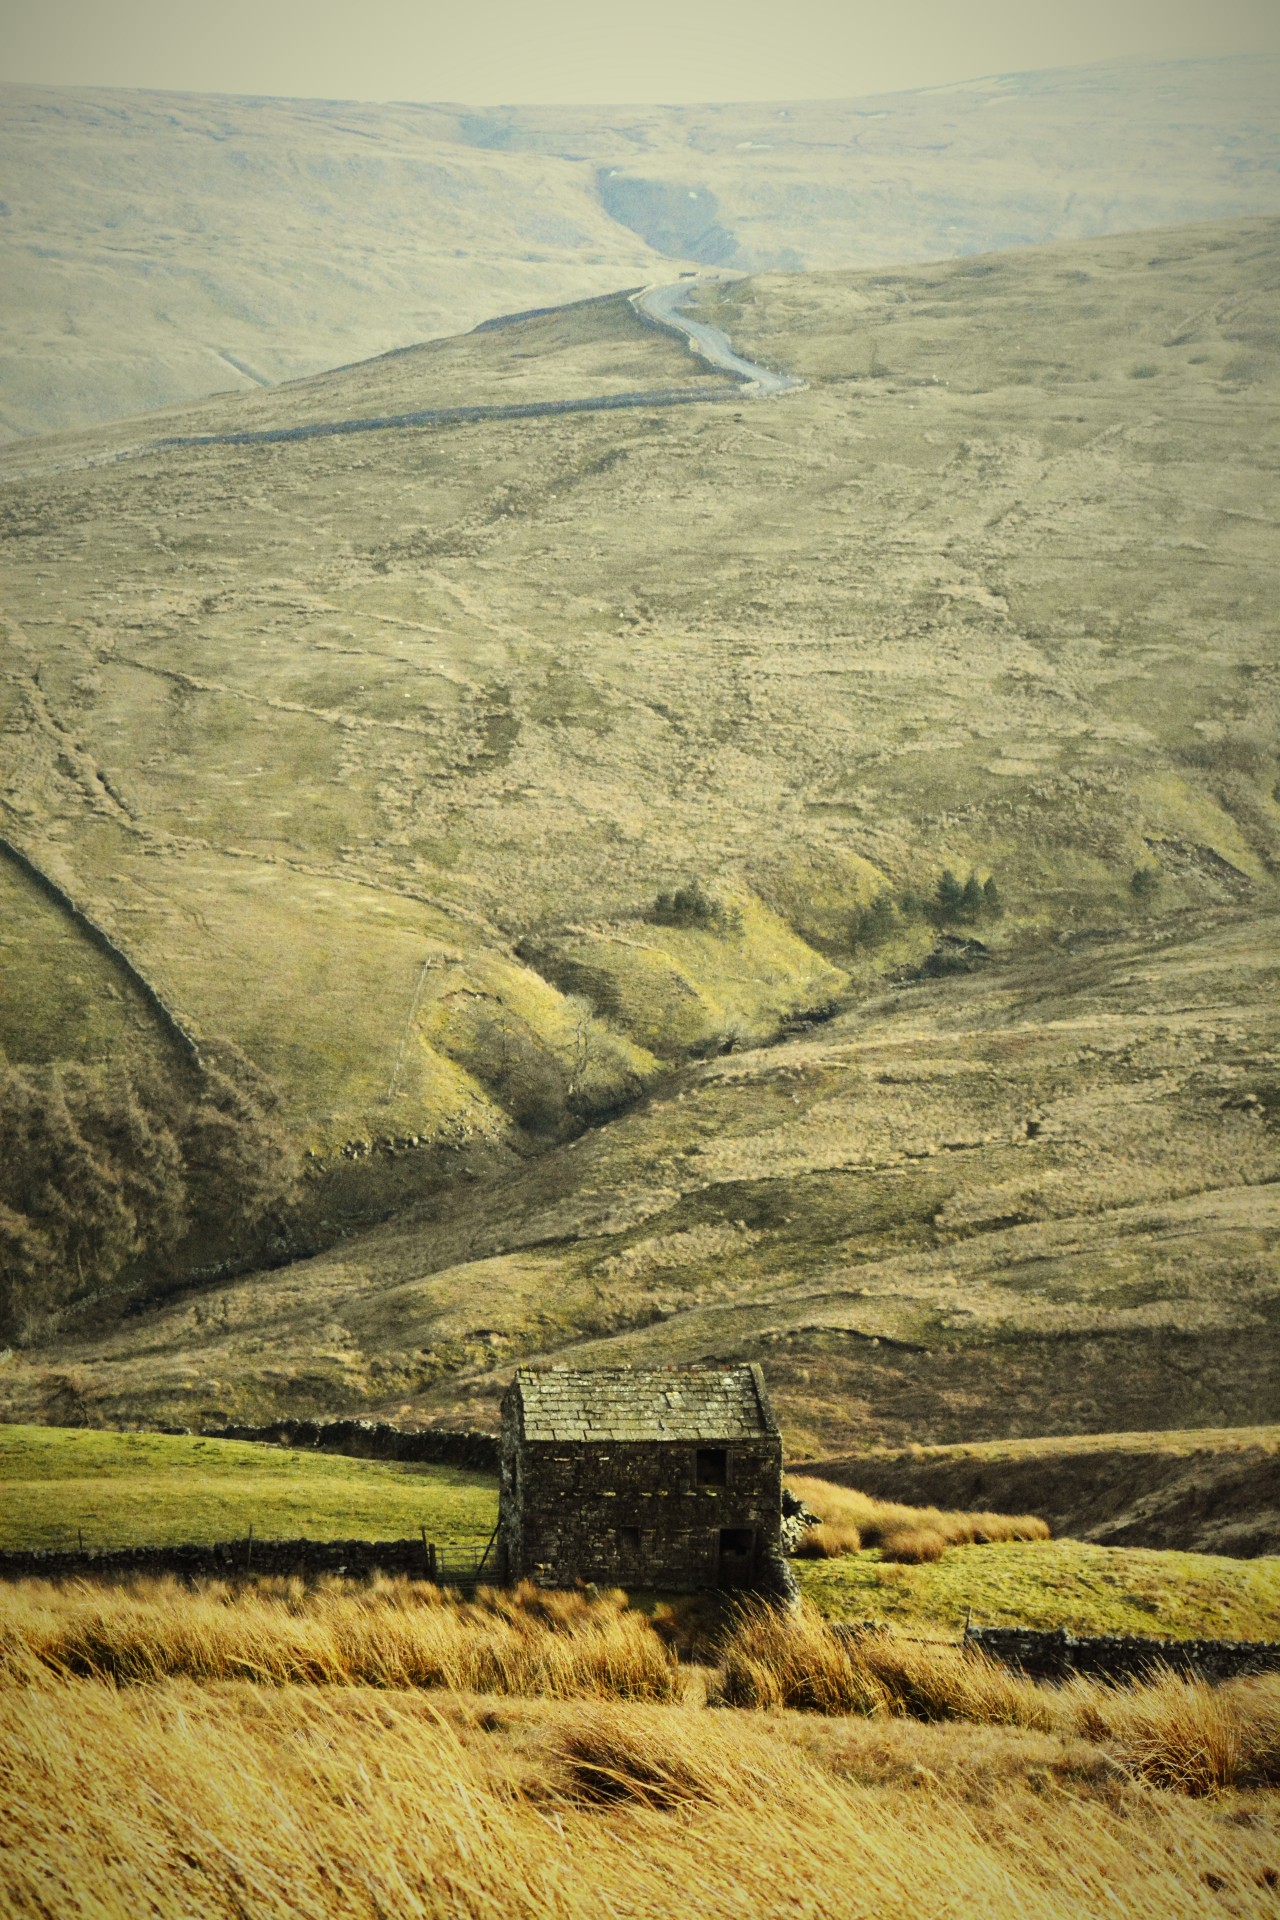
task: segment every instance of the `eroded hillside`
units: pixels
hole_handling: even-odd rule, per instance
[[[858,1444],[1239,1423],[1280,1418],[1278,920],[1219,908],[1206,926],[1080,939],[963,979],[897,987],[805,1037],[686,1069],[634,1112],[534,1161],[517,1177],[469,1185],[308,1262],[196,1292],[115,1326],[107,1315],[49,1351],[10,1356],[0,1371],[0,1405],[8,1418],[210,1421],[359,1409],[405,1418],[490,1423],[515,1359],[647,1364],[747,1357],[763,1361],[794,1453]]]
[[[756,1045],[916,968],[1019,967],[1054,995],[1065,938],[1252,926],[1273,907],[1279,839],[1273,610],[1277,224],[1243,222],[875,275],[779,276],[704,295],[750,352],[803,374],[806,389],[766,403],[741,395],[613,298],[396,355],[332,376],[124,429],[46,441],[4,456],[3,828],[64,904],[7,858],[0,1041],[10,1061],[101,1061],[164,1048],[157,1000],[198,1047],[241,1049],[279,1088],[288,1122],[331,1177],[311,1218],[312,1245],[356,1212],[432,1191],[443,1171],[501,1169],[630,1103],[681,1060]],[[244,435],[442,408],[636,393],[680,393],[686,404],[255,441]],[[1190,1186],[1235,1187],[1214,1157],[1223,1126],[1268,1141],[1265,1089],[1249,1112],[1179,1149]],[[68,918],[68,901],[125,956],[120,966]],[[968,900],[945,899],[945,870],[972,879]],[[1066,1211],[1086,1205],[1093,1148]]]

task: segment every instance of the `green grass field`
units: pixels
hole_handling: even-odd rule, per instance
[[[0,1548],[75,1546],[79,1531],[93,1548],[243,1538],[252,1522],[256,1537],[399,1538],[425,1531],[441,1548],[467,1548],[487,1538],[496,1518],[496,1484],[487,1476],[460,1469],[375,1462],[196,1437],[0,1425]],[[803,1593],[825,1613],[838,1618],[884,1618],[902,1626],[956,1632],[970,1609],[976,1623],[1183,1635],[1273,1638],[1280,1615],[1280,1558],[1242,1561],[1192,1553],[1104,1548],[1068,1540],[952,1549],[939,1564],[916,1567],[885,1563],[876,1550],[829,1562],[795,1562]]]
[[[3,1425],[0,1431],[0,1548],[74,1548],[81,1533],[87,1548],[243,1539],[251,1524],[257,1538],[405,1538],[425,1527],[429,1538],[447,1551],[487,1540],[496,1518],[496,1483],[479,1474],[443,1466],[375,1462],[194,1437]]]
[[[885,1619],[899,1626],[959,1631],[969,1611],[976,1625],[1014,1625],[1092,1633],[1133,1633],[1189,1637],[1276,1638],[1280,1616],[1280,1557],[1244,1561],[1187,1552],[1103,1547],[1071,1540],[953,1548],[933,1565],[913,1566],[885,1563],[877,1550],[825,1562],[795,1563],[803,1593],[827,1616],[850,1619]]]

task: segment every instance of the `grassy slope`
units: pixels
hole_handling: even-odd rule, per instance
[[[1241,1554],[1280,1552],[1280,1428],[1269,1426],[988,1441],[940,1448],[913,1447],[824,1462],[813,1471],[883,1498],[950,1507],[985,1505],[1001,1511],[1035,1511],[1057,1531],[1100,1542],[1168,1546]]]
[[[1280,823],[1269,771],[1274,714],[1268,689],[1266,459],[1278,367],[1265,316],[1277,269],[1275,228],[1258,225],[1088,246],[900,274],[773,281],[734,297],[733,325],[810,377],[810,390],[769,407],[587,417],[249,448],[168,449],[85,468],[137,434],[47,444],[7,463],[8,669],[0,694],[15,760],[4,794],[10,829],[95,911],[199,1030],[236,1040],[280,1080],[293,1113],[321,1149],[382,1132],[461,1140],[504,1135],[503,1058],[532,1044],[572,1074],[577,1020],[516,961],[511,942],[641,1041],[712,1047],[841,990],[839,963],[862,975],[920,950],[916,935],[873,964],[844,950],[852,907],[881,884],[930,886],[942,862],[996,870],[1012,909],[1001,938],[1131,919],[1130,873],[1157,861],[1165,910],[1266,897]],[[306,387],[210,406],[172,428],[232,427],[537,390],[569,393],[688,377],[689,357],[608,303],[426,349]],[[743,934],[714,937],[651,928],[636,915],[654,891],[696,873],[745,903]],[[602,1097],[651,1071],[647,1057],[596,1026],[589,1050]],[[422,961],[432,963],[402,1072],[387,1100]]]
[[[802,367],[810,388],[783,401],[243,448],[173,449],[87,467],[123,436],[47,444],[8,461],[7,824],[110,925],[198,1028],[237,1039],[281,1080],[292,1113],[321,1148],[409,1129],[446,1146],[511,1138],[504,1077],[529,1049],[607,1094],[654,1073],[637,1037],[735,1043],[910,956],[910,940],[870,957],[847,952],[850,912],[877,883],[929,885],[941,862],[995,868],[1009,904],[988,975],[885,992],[806,1039],[690,1072],[606,1132],[307,1265],[181,1301],[154,1319],[0,1368],[7,1406],[65,1418],[80,1396],[121,1410],[491,1406],[497,1363],[583,1341],[601,1358],[747,1352],[766,1358],[797,1450],[859,1437],[929,1439],[1274,1418],[1274,867],[1277,845],[1268,455],[1280,385],[1271,321],[1278,230],[1260,223],[1047,250],[887,275],[779,279],[735,291],[731,321],[749,345]],[[564,390],[591,390],[613,355],[661,380],[690,372],[682,352],[607,303],[407,355],[334,386],[335,407],[364,407],[373,381],[391,406],[501,390],[533,354]],[[642,903],[693,872],[742,905],[741,932],[653,928]],[[20,916],[6,978],[46,979],[50,956]],[[251,403],[260,422],[317,409],[315,385]],[[1165,877],[1155,912],[1133,900],[1129,875],[1154,859]],[[174,425],[244,424],[239,401]],[[595,1019],[533,969],[593,995]]]
[[[884,1563],[875,1549],[841,1559],[796,1565],[803,1593],[828,1616],[849,1619],[885,1619],[902,1627],[957,1631],[969,1613],[978,1625],[1020,1625],[1096,1633],[1274,1639],[1280,1608],[1280,1558],[1244,1562],[1193,1553],[1105,1547],[1065,1540],[1042,1543],[1007,1543],[950,1549],[938,1563],[919,1567]]]
[[[854,266],[1275,208],[1275,63],[1254,59],[1116,66],[982,80],[951,91],[793,105],[491,110],[142,93],[124,90],[5,88],[0,152],[8,200],[0,241],[6,296],[0,327],[0,438],[99,419],[300,374],[473,324],[486,316],[637,282],[685,255],[710,223],[725,236],[718,254],[739,266]],[[626,184],[631,228],[608,216],[598,188],[599,168]]]
[[[804,1038],[686,1070],[636,1111],[500,1182],[480,1183],[299,1265],[190,1293],[153,1313],[65,1339],[54,1353],[13,1354],[0,1368],[2,1402],[16,1417],[206,1417],[353,1407],[491,1421],[509,1364],[521,1355],[643,1364],[738,1356],[763,1360],[793,1455],[859,1446],[1276,1418],[1275,1138],[1268,1124],[1232,1102],[1255,1081],[1249,1064],[1276,1052],[1273,943],[1253,920],[1229,916],[1199,937],[1139,934],[1095,954],[1036,956],[966,979],[898,989]]]
[[[255,1445],[156,1434],[0,1426],[0,1547],[75,1547],[80,1536],[89,1548],[239,1539],[252,1528],[257,1538],[403,1538],[426,1528],[428,1537],[446,1549],[484,1543],[496,1518],[496,1489],[483,1475],[441,1466],[410,1466],[280,1450]]]
[[[413,1536],[422,1528],[442,1547],[468,1548],[487,1540],[496,1512],[494,1485],[482,1475],[441,1467],[410,1467],[182,1436],[0,1425],[0,1548],[74,1546],[80,1533],[88,1547],[242,1538],[252,1523],[256,1537],[391,1538]],[[1203,1632],[1261,1638],[1272,1631],[1280,1593],[1280,1560],[1241,1564],[1203,1555],[1102,1548],[1063,1542],[953,1549],[934,1567],[883,1564],[877,1550],[826,1563],[796,1563],[804,1593],[835,1618],[885,1618],[901,1625],[954,1630],[969,1608],[979,1622],[1064,1626],[1087,1631]]]

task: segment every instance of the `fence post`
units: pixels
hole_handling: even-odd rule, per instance
[[[250,1520],[247,1539],[245,1569],[246,1575],[251,1571],[253,1539],[253,1524]]]

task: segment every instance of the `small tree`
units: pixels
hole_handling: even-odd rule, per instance
[[[984,907],[985,912],[993,918],[1002,916],[1004,909],[1004,903],[994,876],[989,876],[983,885]]]
[[[1131,877],[1130,884],[1131,891],[1136,900],[1143,905],[1152,903],[1160,891],[1162,880],[1160,869],[1154,865],[1146,865],[1135,870]]]
[[[891,938],[898,924],[899,914],[891,895],[885,892],[878,895],[866,906],[858,908],[853,915],[850,932],[851,946],[877,947]]]
[[[961,917],[964,904],[964,887],[952,870],[948,868],[943,871],[937,886],[935,901],[936,916],[943,921],[955,921]]]
[[[971,872],[963,887],[959,917],[963,922],[970,923],[977,921],[984,911],[986,903],[984,888],[977,878],[976,873]]]

